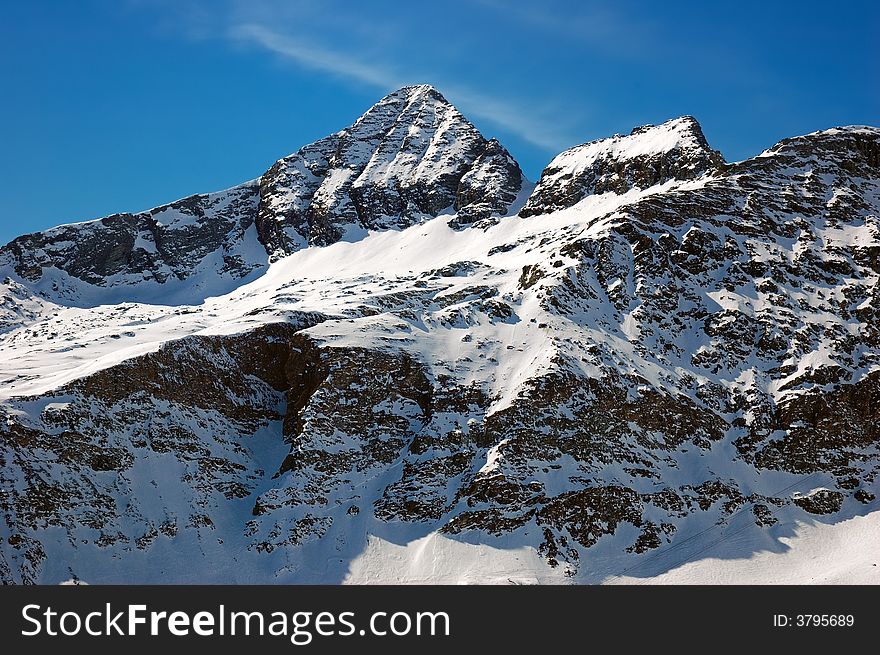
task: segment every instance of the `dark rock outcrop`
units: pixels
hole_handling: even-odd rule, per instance
[[[691,180],[717,169],[725,164],[721,154],[710,148],[697,121],[691,117],[686,116],[655,126],[650,125],[636,128],[627,136],[617,136],[587,143],[570,149],[557,156],[543,172],[535,190],[520,213],[523,217],[543,214],[573,206],[589,195],[611,192],[621,194],[630,189],[643,189],[672,180]]]

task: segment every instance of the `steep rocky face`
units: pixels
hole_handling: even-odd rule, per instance
[[[210,535],[223,527],[224,515],[234,514],[236,501],[254,493],[275,470],[265,471],[264,453],[285,452],[278,428],[284,416],[286,381],[284,368],[289,352],[289,339],[296,330],[319,321],[322,317],[303,315],[298,322],[268,326],[238,338],[188,338],[168,344],[159,351],[71,383],[42,398],[22,401],[11,413],[4,407],[0,506],[6,526],[16,526],[15,531],[5,533],[0,570],[4,582],[30,583],[40,580],[40,572],[53,567],[63,576],[65,565],[48,560],[55,549],[78,543],[86,547],[132,554],[145,552],[164,540],[192,541],[211,547]],[[31,539],[30,532],[52,532],[49,542]]]
[[[636,128],[627,136],[617,136],[587,143],[570,149],[557,156],[544,171],[534,192],[521,212],[522,216],[542,214],[570,207],[588,195],[612,192],[620,194],[632,188],[643,189],[672,180],[691,180],[717,169],[724,163],[722,156],[710,148],[697,121],[686,115],[657,126],[650,125]]]
[[[565,196],[565,210],[486,220],[466,172],[457,184],[462,218],[441,216],[375,239],[296,250],[256,281],[197,306],[161,307],[128,304],[80,310],[43,303],[18,282],[4,282],[0,340],[1,576],[8,582],[217,581],[338,582],[378,539],[389,553],[382,581],[425,557],[419,540],[433,535],[462,545],[537,552],[545,579],[595,582],[622,571],[642,570],[672,551],[671,565],[712,554],[712,545],[734,533],[743,558],[772,545],[799,521],[834,522],[876,510],[880,459],[880,293],[880,128],[847,127],[787,139],[754,158],[734,164],[716,164],[710,148],[668,147],[661,162],[664,178],[649,175],[660,134],[612,172],[589,147],[565,159],[571,177],[546,172],[529,202],[536,209]],[[472,167],[497,191],[511,168],[506,154],[490,143]],[[297,170],[323,181],[329,169],[317,146]],[[419,581],[457,565],[436,552]],[[675,143],[687,144],[693,121],[674,121]],[[578,170],[591,182],[569,197]],[[651,135],[653,128],[611,142]]]
[[[55,299],[74,300],[83,295],[101,295],[103,290],[115,287],[131,288],[149,286],[171,289],[178,283],[188,280],[190,288],[197,281],[207,280],[210,287],[230,290],[250,275],[265,267],[265,254],[257,243],[254,221],[258,203],[258,186],[252,183],[216,193],[194,196],[138,214],[116,214],[99,220],[60,226],[47,231],[21,236],[0,249],[0,270]]]
[[[518,164],[496,139],[491,139],[472,166],[460,180],[458,187],[454,208],[456,212],[455,223],[464,225],[496,216],[503,216],[513,209],[517,209],[517,197],[526,189],[530,189],[531,185],[524,178]]]
[[[403,88],[380,101],[349,128],[313,144],[276,163],[261,179],[261,199],[257,223],[261,240],[271,255],[281,256],[305,245],[326,245],[365,230],[404,228],[454,208],[463,223],[497,214],[506,214],[522,188],[524,178],[518,164],[496,140],[487,141],[436,89],[425,85]]]
[[[508,214],[526,183],[519,166],[497,140],[488,140],[433,87],[425,85],[402,88],[380,101],[350,127],[307,146],[275,163],[259,180],[213,194],[194,196],[138,214],[118,214],[94,221],[61,226],[44,232],[22,236],[0,249],[0,275],[12,277],[54,301],[83,303],[134,300],[184,302],[227,292],[265,270],[268,262],[310,245],[325,246],[341,239],[356,240],[369,231],[405,228],[448,211],[459,227],[493,216]]]

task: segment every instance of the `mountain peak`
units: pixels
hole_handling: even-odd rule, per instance
[[[449,210],[457,210],[459,226],[496,214],[505,214],[523,186],[522,172],[506,151],[486,139],[472,124],[431,85],[407,86],[390,93],[364,113],[352,126],[306,147],[275,164],[262,178],[260,210],[257,225],[260,239],[271,256],[281,256],[306,245],[325,245],[370,230],[405,228]]]
[[[709,147],[698,121],[693,116],[684,115],[656,125],[651,124],[635,127],[630,132],[629,137],[643,137],[648,134],[656,138],[663,134],[667,138],[654,144],[660,147],[667,146],[672,142],[683,143],[687,142],[691,145],[705,148]]]
[[[457,110],[435,87],[427,84],[403,86],[386,95],[366,111],[350,129],[363,122],[378,121],[384,127],[391,127],[388,122],[406,116],[413,117],[426,108],[431,107],[436,110],[453,112],[459,120],[470,125],[468,121]]]
[[[401,87],[385,96],[381,102],[390,98],[406,98],[410,100],[420,98],[430,98],[439,100],[448,103],[444,96],[432,85],[428,84],[415,84]]]
[[[520,215],[526,216],[545,213],[572,206],[588,195],[610,192],[623,193],[632,188],[647,188],[673,179],[682,180],[694,179],[716,168],[724,162],[720,153],[711,149],[697,120],[691,116],[682,116],[657,125],[646,125],[634,128],[628,135],[617,135],[576,146],[558,155],[543,172],[537,187]]]

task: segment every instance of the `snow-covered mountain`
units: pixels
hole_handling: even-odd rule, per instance
[[[841,127],[785,140],[750,160],[729,164],[709,146],[694,118],[685,117],[573,148],[554,158],[533,190],[508,152],[496,140],[487,140],[433,88],[419,85],[390,94],[348,128],[280,160],[257,181],[137,214],[123,214],[21,237],[0,250],[3,285],[0,307],[1,577],[9,582],[368,582],[585,582],[682,578],[681,570],[722,571],[724,561],[783,552],[807,530],[810,543],[840,534],[871,534],[880,465],[880,128]],[[822,580],[877,580],[876,556],[851,548]]]
[[[230,290],[264,272],[268,262],[310,245],[328,245],[342,239],[357,240],[371,230],[402,229],[446,213],[460,226],[519,210],[531,188],[514,159],[496,140],[488,140],[432,86],[407,86],[387,96],[359,118],[355,124],[279,160],[258,179],[224,191],[190,197],[137,214],[117,214],[95,221],[72,224],[18,238],[0,249],[0,273],[22,279],[46,297],[79,304],[140,300],[191,303]]]

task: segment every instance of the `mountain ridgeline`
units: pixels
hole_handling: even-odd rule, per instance
[[[461,226],[509,212],[526,182],[518,164],[496,140],[488,140],[437,91],[430,86],[412,86],[390,94],[359,118],[355,124],[279,160],[258,179],[221,192],[196,195],[144,212],[116,214],[99,220],[62,226],[43,232],[22,236],[0,249],[0,265],[11,267],[19,278],[39,283],[44,269],[58,269],[56,287],[65,289],[83,282],[99,287],[132,287],[133,296],[168,282],[218,278],[230,290],[273,260],[312,245],[326,245],[376,229],[403,229],[448,211]]]
[[[880,128],[844,126],[784,140],[753,158],[731,164],[710,146],[696,120],[687,116],[577,146],[556,156],[533,185],[500,142],[485,137],[430,85],[392,92],[349,127],[280,159],[256,181],[157,207],[25,235],[0,248],[0,579],[7,583],[112,582],[602,582],[621,575],[649,577],[704,556],[727,534],[736,557],[779,548],[800,522],[836,523],[880,508]]]

